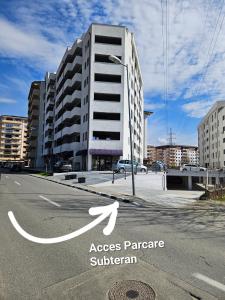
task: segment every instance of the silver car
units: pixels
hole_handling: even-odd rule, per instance
[[[185,164],[179,169],[182,171],[195,171],[197,172],[202,171],[206,171],[207,169],[203,167],[193,164]]]
[[[113,166],[113,170],[120,173],[124,173],[126,171],[131,171],[132,169],[132,167],[131,160],[120,160]],[[145,172],[147,173],[147,167],[142,164],[135,161],[133,163],[134,167],[134,171]]]

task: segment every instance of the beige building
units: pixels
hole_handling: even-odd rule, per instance
[[[0,118],[0,162],[15,161],[25,161],[27,154],[27,118],[18,116],[2,115]]]
[[[45,87],[45,81],[34,81],[31,85],[28,98],[28,162],[31,167],[43,167],[44,163],[43,162],[42,154],[43,150],[44,134],[43,130],[44,116],[44,109]]]
[[[225,165],[225,101],[217,101],[212,107],[200,123],[198,127],[198,140],[200,159],[200,165],[211,168],[223,168]]]
[[[195,164],[199,164],[199,158],[198,147],[194,146],[180,145],[167,145],[157,146],[155,147],[151,145],[147,145],[147,150],[148,160],[150,164],[154,161],[159,160],[164,162],[169,167],[178,167],[186,163]]]

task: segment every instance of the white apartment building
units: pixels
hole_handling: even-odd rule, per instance
[[[225,165],[225,101],[217,101],[212,107],[200,123],[198,127],[198,140],[200,159],[200,165],[211,168],[223,168]]]
[[[44,118],[44,110],[45,88],[45,81],[33,81],[31,84],[28,97],[28,162],[31,167],[37,168],[41,168],[44,166],[43,155],[43,140]]]
[[[81,38],[76,40],[72,46],[67,49],[64,55],[55,75],[51,74],[47,75],[46,80],[45,121],[44,130],[45,134],[43,155],[47,155],[51,150],[56,160],[61,159],[71,159],[76,170],[104,170],[111,169],[113,162],[120,158],[130,159],[130,151],[127,76],[125,67],[111,62],[108,57],[112,55],[119,57],[124,65],[128,64],[130,95],[134,157],[138,162],[143,162],[144,146],[144,114],[143,85],[138,56],[133,34],[126,27],[109,25],[92,24],[87,31]]]
[[[50,160],[54,159],[53,158],[53,153],[54,131],[54,115],[55,107],[56,85],[56,73],[51,73],[47,72],[45,78],[45,93],[44,104],[44,108],[43,112],[44,112],[43,118],[44,120],[43,141],[43,154],[45,161],[45,163],[50,163]]]

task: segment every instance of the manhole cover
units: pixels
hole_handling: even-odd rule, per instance
[[[109,300],[128,300],[132,299],[139,300],[154,300],[155,298],[155,293],[153,289],[148,285],[140,281],[132,280],[126,280],[124,281],[116,282],[109,291],[108,294]]]

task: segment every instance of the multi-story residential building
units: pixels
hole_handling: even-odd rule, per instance
[[[127,78],[125,66],[115,64],[109,60],[109,55],[117,56],[124,65],[128,65],[131,110],[134,158],[138,161],[143,162],[144,148],[144,134],[143,85],[138,56],[133,34],[126,27],[109,25],[92,24],[87,31],[81,38],[76,40],[72,46],[67,49],[57,70],[56,74],[47,74],[46,81],[45,112],[44,121],[44,148],[43,153],[46,157],[52,152],[55,160],[70,160],[73,164],[75,169],[92,170],[100,170],[111,169],[113,162],[120,158],[130,159],[130,152],[128,100]]]
[[[164,161],[168,167],[178,167],[186,163],[195,164],[199,164],[199,156],[198,147],[194,146],[180,145],[167,145],[157,146],[155,147],[151,145],[147,145],[147,152],[148,162],[151,163],[154,161],[159,160]]]
[[[150,111],[144,111],[144,125],[143,142],[143,151],[144,149],[143,155],[143,157],[146,161],[147,157],[148,145],[147,146],[148,138],[148,117],[154,113]]]
[[[156,153],[156,147],[152,145],[147,145],[147,157],[146,155],[147,159],[147,163],[149,164],[153,164],[151,163],[157,160]]]
[[[44,123],[44,110],[45,88],[45,81],[34,81],[31,85],[28,98],[28,161],[30,166],[33,167],[39,168],[43,167],[43,143],[44,139],[43,135]]]
[[[15,161],[25,161],[27,154],[27,118],[25,117],[6,115],[2,115],[0,118],[0,162]]]
[[[55,107],[56,85],[56,73],[46,73],[45,80],[45,90],[44,107],[44,111],[43,134],[43,155],[45,163],[47,163],[51,166],[53,163],[53,157],[54,135],[54,129],[55,111]]]
[[[221,168],[225,167],[225,101],[217,101],[208,112],[204,118],[203,118],[198,127],[198,141],[200,157],[200,165],[210,168]]]

